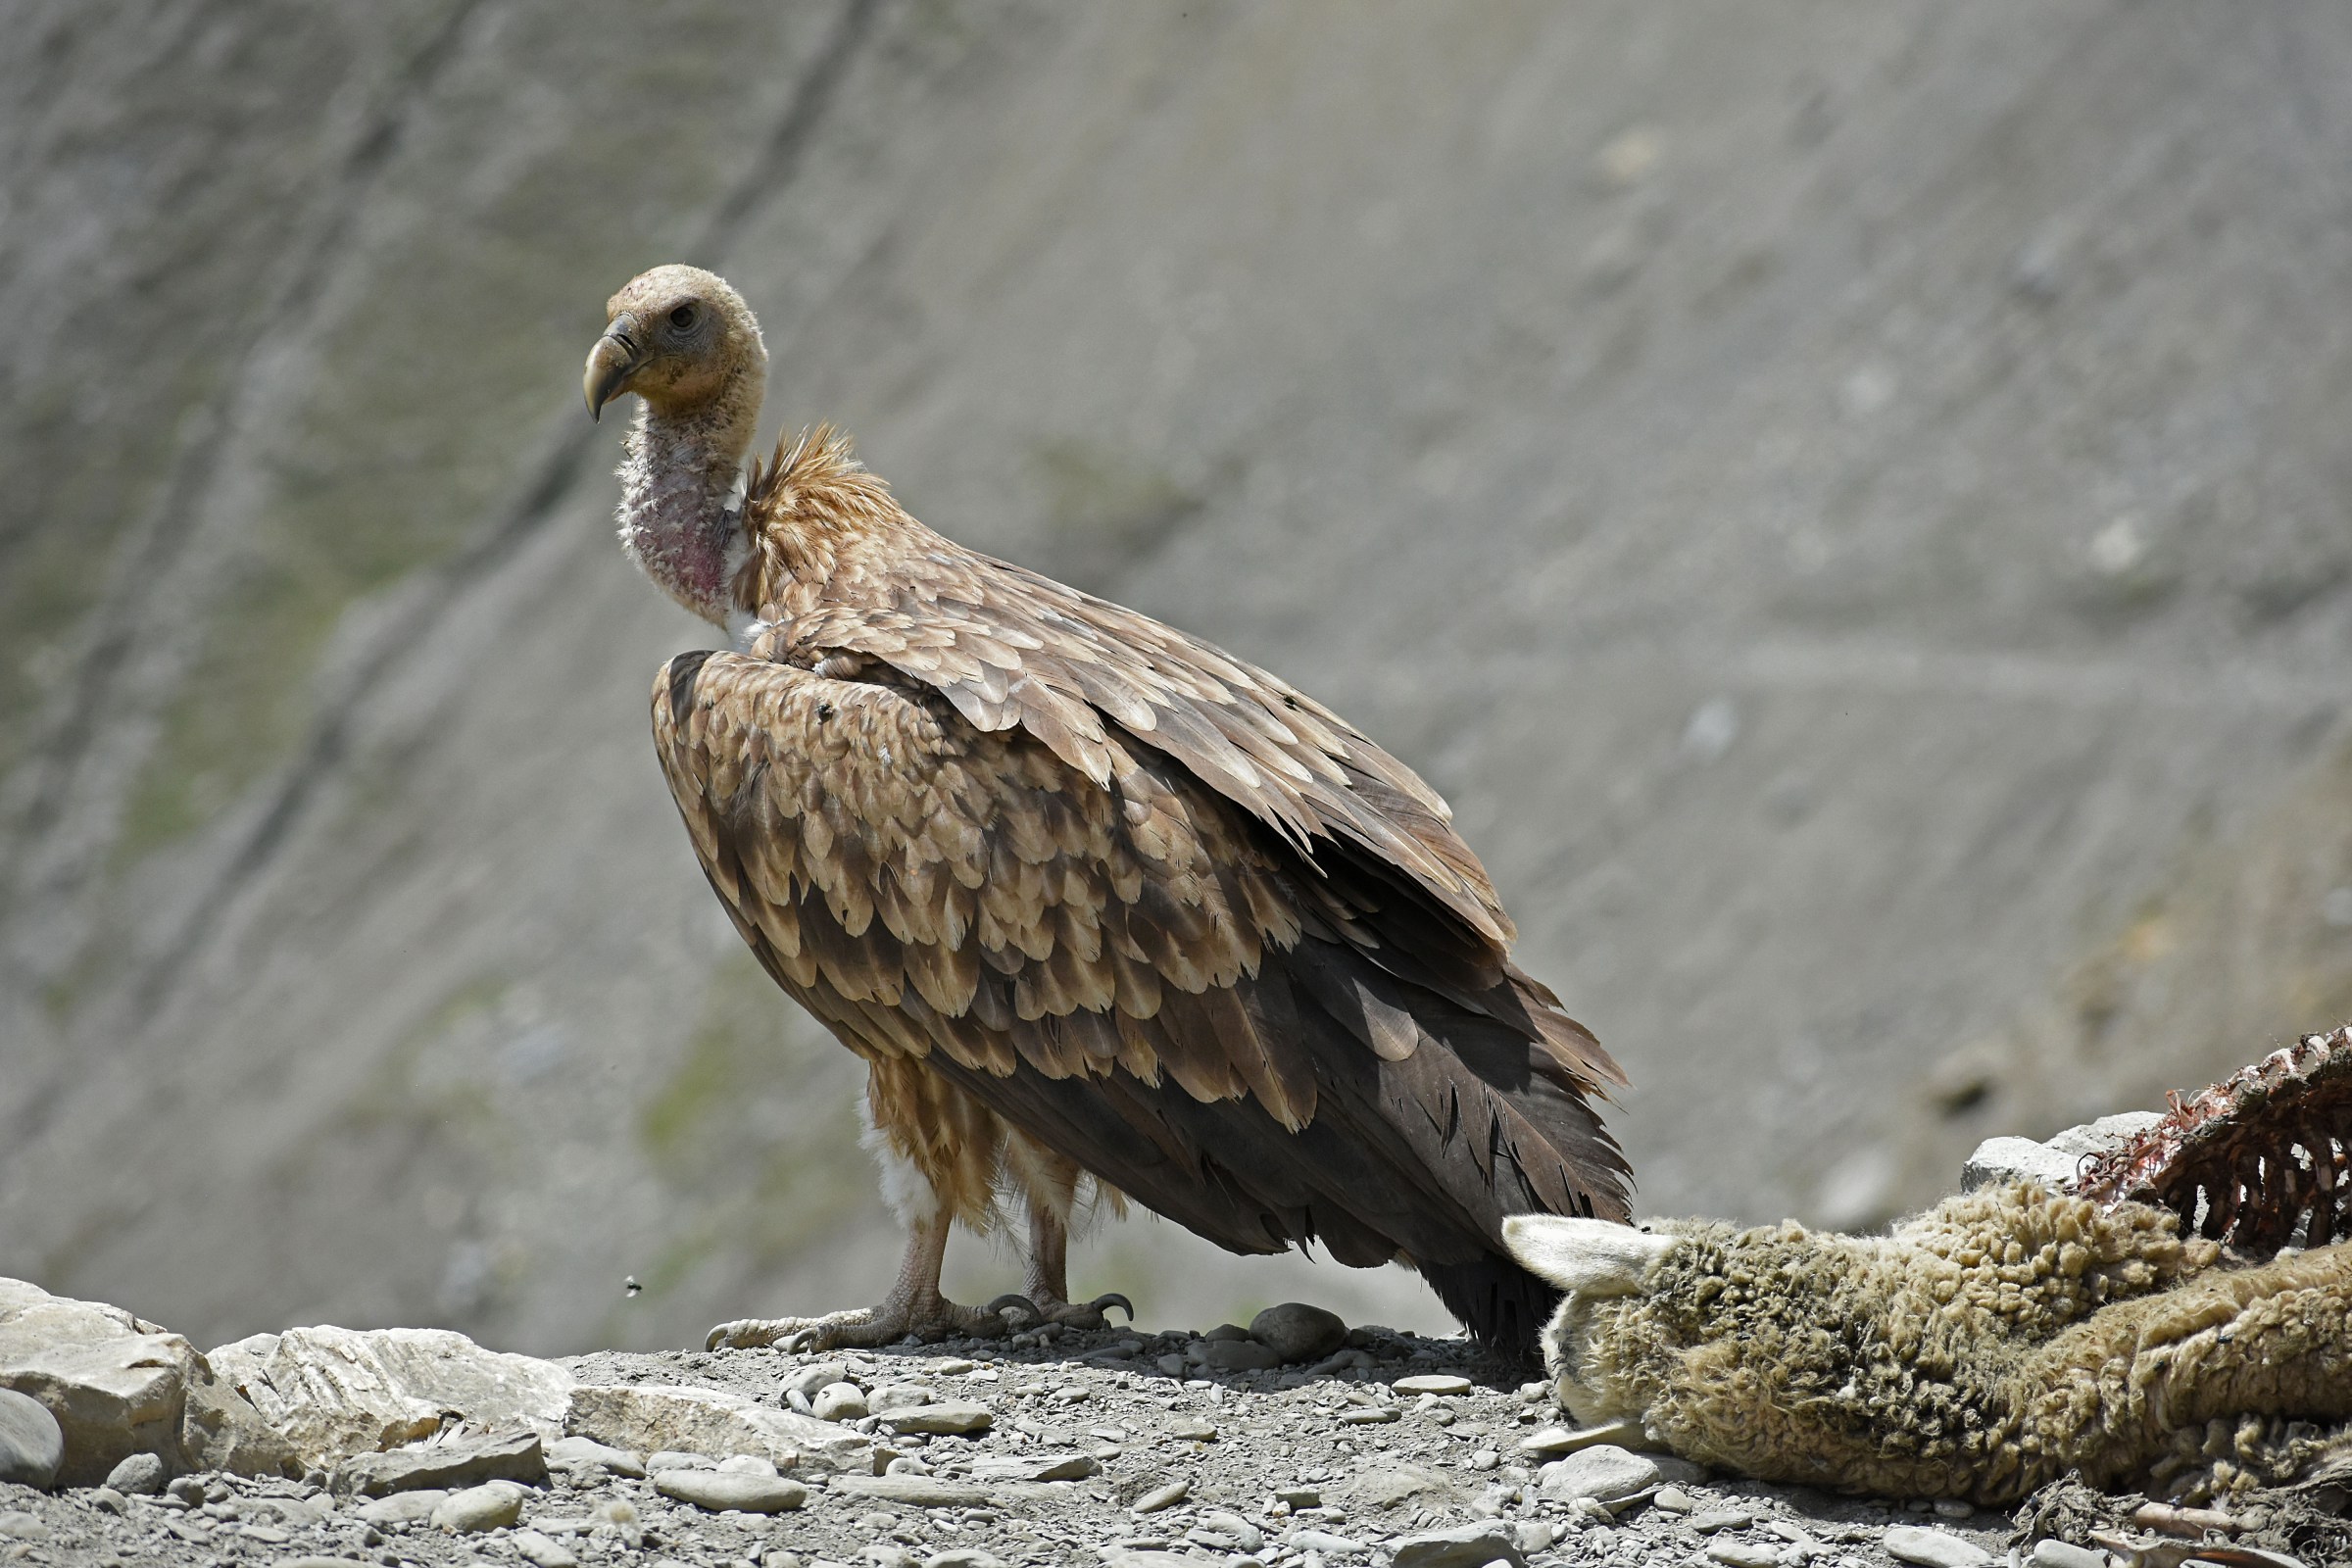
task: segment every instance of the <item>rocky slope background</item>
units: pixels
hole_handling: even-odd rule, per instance
[[[30,0],[0,61],[0,1270],[220,1343],[292,1322],[440,1324],[532,1352],[689,1344],[714,1319],[877,1297],[896,1250],[852,1133],[853,1064],[770,994],[701,886],[646,748],[645,690],[661,658],[705,636],[636,579],[610,537],[613,435],[582,420],[575,378],[608,291],[646,264],[683,258],[724,270],[762,311],[775,360],[769,422],[839,418],[927,521],[1197,629],[1314,690],[1387,741],[1449,795],[1524,927],[1526,956],[1636,1076],[1616,1122],[1653,1210],[1861,1224],[1927,1198],[1984,1131],[2041,1131],[2212,1079],[2274,1040],[2352,1012],[2351,453],[2352,12],[2323,0],[1984,0],[1983,4],[1079,8],[991,0],[816,0],[793,6],[480,0],[94,6]],[[1409,1278],[1230,1260],[1140,1220],[1080,1249],[1077,1287],[1136,1295],[1148,1324],[1210,1322],[1296,1295],[1406,1328],[1443,1321]],[[1005,1260],[962,1246],[950,1285],[981,1298],[1011,1282]]]

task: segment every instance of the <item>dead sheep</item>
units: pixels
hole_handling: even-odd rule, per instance
[[[2072,1469],[2102,1490],[2133,1489],[2186,1502],[2291,1479],[2352,1448],[2352,1243],[2337,1244],[2244,1266],[2226,1260],[2215,1243],[2182,1236],[2172,1212],[2132,1201],[2111,1206],[2019,1183],[1955,1197],[1879,1238],[1817,1233],[1792,1223],[1741,1231],[1723,1223],[1667,1220],[1640,1229],[1596,1220],[1527,1214],[1505,1221],[1505,1241],[1524,1265],[1568,1292],[1544,1338],[1560,1403],[1581,1423],[1639,1419],[1654,1443],[1685,1457],[1766,1480],[1904,1497],[1944,1496],[2007,1505]]]

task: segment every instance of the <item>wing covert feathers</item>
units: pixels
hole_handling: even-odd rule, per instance
[[[1497,1248],[1501,1217],[1528,1210],[1625,1216],[1626,1166],[1589,1101],[1624,1078],[1589,1033],[1509,960],[1510,923],[1437,794],[1332,712],[1275,678],[1146,617],[954,545],[909,519],[838,439],[820,430],[753,475],[745,510],[752,550],[737,596],[763,622],[748,653],[685,653],[665,666],[653,693],[657,752],[701,862],[744,937],[782,987],[868,1058],[924,1063],[1027,1134],[1152,1208],[1238,1251],[1269,1251],[1316,1237],[1343,1262],[1414,1261],[1477,1329],[1516,1341],[1536,1301]]]

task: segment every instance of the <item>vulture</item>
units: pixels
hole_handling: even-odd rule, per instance
[[[899,1280],[877,1307],[720,1325],[710,1345],[818,1348],[1001,1332],[1025,1316],[1097,1328],[1116,1297],[1072,1303],[1065,1285],[1069,1224],[1081,1202],[1133,1200],[1240,1254],[1319,1243],[1340,1264],[1409,1264],[1478,1339],[1526,1353],[1558,1295],[1513,1260],[1501,1240],[1504,1217],[1529,1212],[1624,1220],[1629,1172],[1592,1101],[1626,1080],[1612,1058],[1510,955],[1515,929],[1438,794],[1332,710],[1269,673],[1152,618],[951,542],[917,520],[822,426],[749,464],[768,365],[760,325],[738,291],[706,270],[664,265],[615,293],[583,375],[590,414],[624,393],[642,400],[620,469],[619,539],[651,581],[730,637],[727,649],[680,653],[657,676],[651,705],[657,754],[707,879],[767,974],[867,1064],[867,1140],[909,1239]],[[985,1230],[1000,1218],[1026,1220],[1025,1294],[973,1309],[945,1299],[939,1276],[951,1225]]]

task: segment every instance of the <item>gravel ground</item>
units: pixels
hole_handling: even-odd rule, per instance
[[[662,1457],[648,1480],[590,1464],[555,1467],[547,1486],[523,1493],[514,1525],[468,1533],[388,1516],[419,1500],[338,1498],[317,1484],[226,1476],[181,1478],[178,1497],[125,1497],[102,1488],[46,1494],[0,1485],[0,1564],[283,1564],[329,1558],[386,1566],[470,1563],[711,1565],[986,1568],[991,1561],[1171,1568],[1174,1563],[1479,1566],[1476,1549],[1399,1548],[1419,1535],[1502,1520],[1531,1564],[1875,1565],[1889,1563],[1889,1527],[1934,1528],[2002,1556],[2007,1518],[1848,1500],[1807,1491],[1714,1479],[1663,1484],[1613,1517],[1597,1503],[1544,1495],[1526,1441],[1557,1421],[1544,1388],[1465,1344],[1355,1329],[1345,1349],[1307,1369],[1204,1374],[1183,1360],[1191,1335],[1071,1334],[814,1356],[757,1351],[589,1354],[566,1363],[590,1381],[702,1385],[786,1401],[848,1381],[877,1413],[858,1417],[896,1476],[802,1476],[806,1503],[775,1515],[708,1511],[659,1494]],[[898,1401],[985,1405],[991,1424],[974,1435],[893,1436],[883,1423]],[[1419,1392],[1409,1380],[1433,1377],[1460,1392]]]

